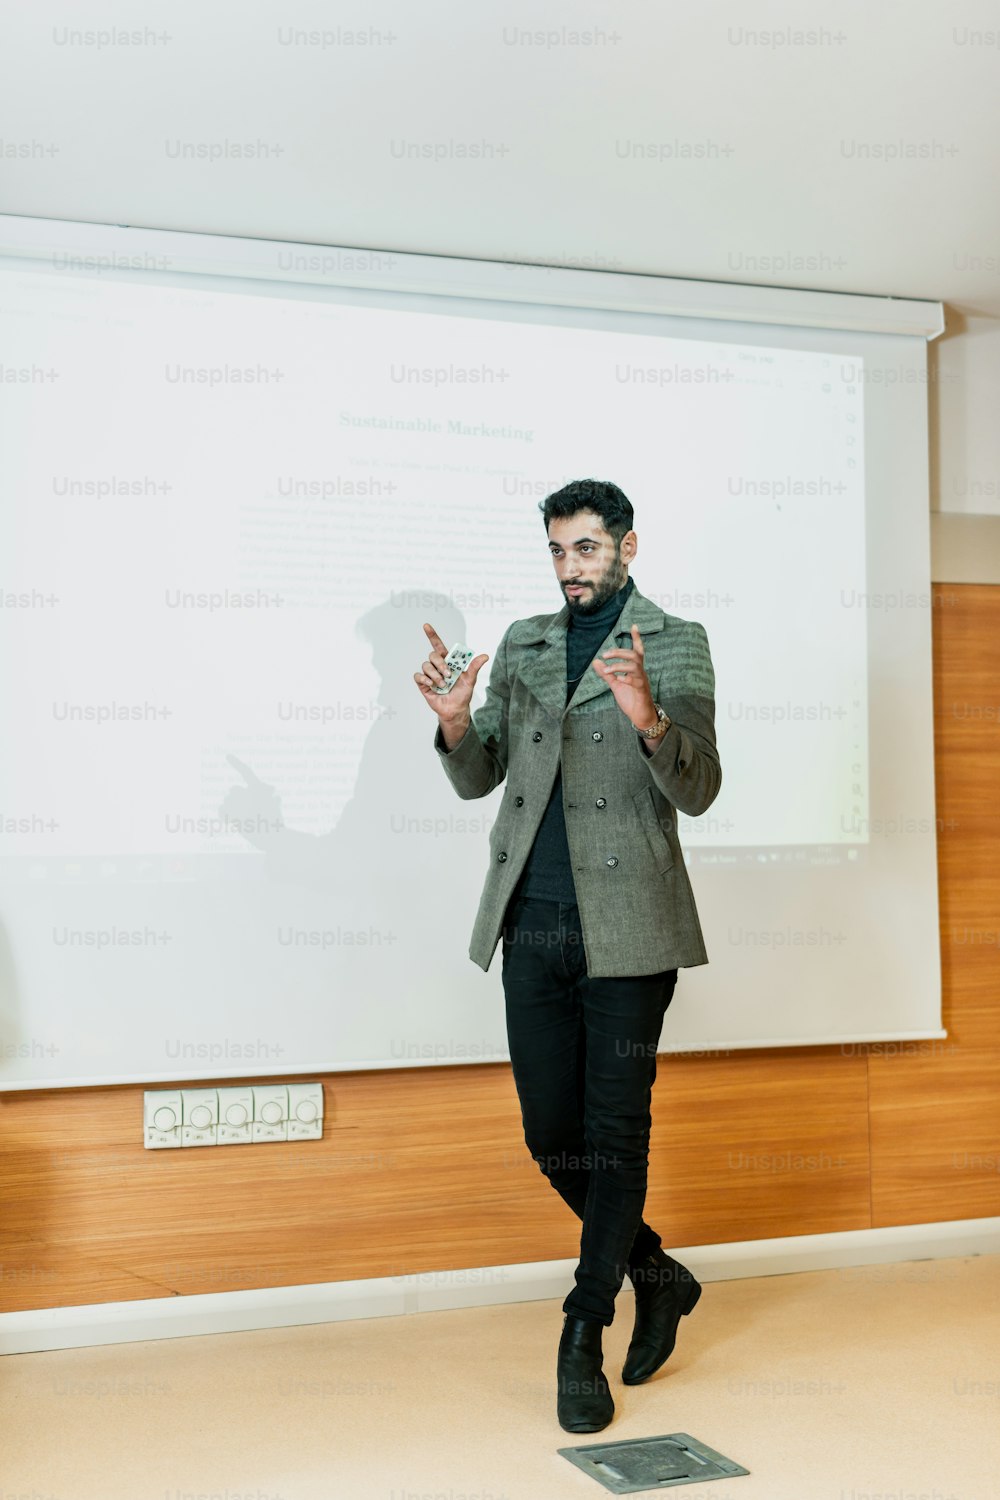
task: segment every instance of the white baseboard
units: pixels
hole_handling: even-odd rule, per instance
[[[563,1299],[571,1288],[576,1260],[553,1261],[419,1273],[414,1275],[102,1303],[0,1314],[0,1355],[300,1325],[542,1299]],[[669,1249],[705,1282],[857,1266],[1000,1253],[1000,1218],[995,1217]]]

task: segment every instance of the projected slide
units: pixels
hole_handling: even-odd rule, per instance
[[[447,1060],[505,1056],[497,980],[470,965],[466,952],[500,792],[475,804],[456,801],[432,752],[434,721],[411,679],[426,653],[422,622],[491,656],[511,619],[561,608],[537,503],[572,477],[612,478],[633,501],[639,552],[630,570],[639,589],[668,613],[705,623],[715,664],[723,793],[705,817],[678,821],[702,913],[723,910],[725,870],[774,868],[774,893],[795,891],[796,871],[842,870],[849,903],[864,900],[856,872],[872,857],[864,350],[818,349],[706,336],[664,319],[342,292],[241,291],[23,270],[0,276],[5,364],[25,376],[5,386],[4,450],[8,490],[2,524],[6,734],[0,758],[0,881],[12,931],[11,1015],[72,995],[92,1021],[91,1061],[109,1077],[126,1068],[130,1026],[165,1077],[214,1061],[238,1073],[241,1057],[185,1053],[200,1037],[232,1039],[234,1006],[251,1042],[281,1047],[273,1066]],[[480,1037],[466,1013],[477,1008],[490,1022]]]
[[[867,816],[865,611],[844,602],[865,593],[862,386],[846,385],[831,357],[576,329],[222,296],[207,309],[203,296],[132,287],[94,290],[87,318],[47,317],[48,337],[59,341],[60,380],[44,404],[60,442],[21,452],[18,492],[33,499],[18,514],[5,587],[16,597],[40,589],[59,602],[32,610],[31,672],[17,678],[9,708],[25,729],[10,752],[8,798],[45,813],[7,835],[6,852],[42,858],[169,858],[247,849],[242,819],[224,826],[223,788],[235,779],[274,785],[288,826],[316,835],[331,830],[355,792],[366,741],[376,721],[412,709],[413,682],[383,674],[357,636],[358,622],[379,609],[412,671],[424,654],[420,621],[454,606],[476,651],[493,648],[511,618],[561,607],[536,500],[571,477],[613,477],[633,499],[640,548],[632,573],[642,591],[668,612],[705,621],[720,668],[719,737],[741,747],[727,767],[725,811],[681,824],[688,849],[768,849],[865,843]],[[105,393],[95,413],[83,390]]]

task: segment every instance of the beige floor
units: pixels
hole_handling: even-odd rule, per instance
[[[598,1500],[609,1492],[558,1455],[557,1449],[598,1440],[563,1433],[554,1416],[554,1354],[562,1321],[559,1300],[294,1328],[14,1356],[0,1361],[0,1500],[324,1500]],[[996,1500],[1000,1495],[1000,1257],[990,1256],[709,1283],[667,1366],[643,1387],[625,1388],[618,1377],[631,1325],[631,1292],[624,1288],[604,1344],[617,1412],[602,1440],[688,1431],[750,1469],[750,1476],[680,1488],[687,1500]]]

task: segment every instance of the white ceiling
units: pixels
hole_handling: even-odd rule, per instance
[[[880,4],[713,0],[683,6],[658,0],[539,0],[511,8],[500,0],[384,0],[324,6],[313,0],[215,0],[75,5],[68,0],[9,1],[0,64],[0,212],[378,249],[586,266],[694,278],[935,299],[948,304],[949,334],[931,349],[932,506],[942,510],[1000,513],[1000,8],[983,0],[881,0]],[[181,146],[229,154],[226,160],[178,159]],[[131,34],[109,43],[94,33],[115,28]]]
[[[940,299],[965,312],[1000,316],[1000,7],[974,3],[740,4],[727,0],[684,6],[628,0],[615,6],[554,0],[511,8],[497,0],[431,0],[350,6],[250,3],[135,5],[109,0],[95,8],[48,0],[8,11],[0,90],[4,162],[0,212],[477,257],[592,265],[669,275]],[[214,162],[177,159],[178,142],[219,149],[260,142],[269,154]],[[365,31],[369,42],[289,45],[288,31]],[[117,26],[146,38],[138,45],[72,41],[64,34]],[[592,43],[519,41],[520,33],[577,29],[597,33]],[[399,159],[402,150],[428,146],[456,153],[445,161]],[[913,154],[894,160],[859,158],[874,147]],[[993,45],[971,42],[975,30],[989,32]],[[486,157],[458,158],[474,146]]]

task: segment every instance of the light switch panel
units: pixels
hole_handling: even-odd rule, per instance
[[[317,1082],[295,1083],[288,1084],[289,1110],[288,1139],[318,1139],[322,1137],[324,1105],[322,1084]]]
[[[287,1140],[288,1136],[288,1085],[271,1084],[252,1087],[254,1106],[252,1137],[253,1141]]]
[[[218,1088],[217,1092],[218,1106],[217,1144],[251,1143],[252,1139],[254,1102],[252,1089],[248,1086]]]
[[[144,1145],[148,1148],[186,1147],[323,1138],[324,1097],[322,1083],[309,1081],[284,1084],[239,1085],[217,1088],[163,1089],[143,1092],[143,1123]]]
[[[150,1148],[182,1147],[182,1103],[180,1091],[159,1090],[144,1092],[144,1147]]]
[[[322,1083],[288,1083],[288,1140],[322,1140]]]
[[[213,1145],[217,1142],[218,1098],[217,1089],[187,1089],[181,1091],[183,1119],[181,1134],[183,1146],[196,1146]]]

